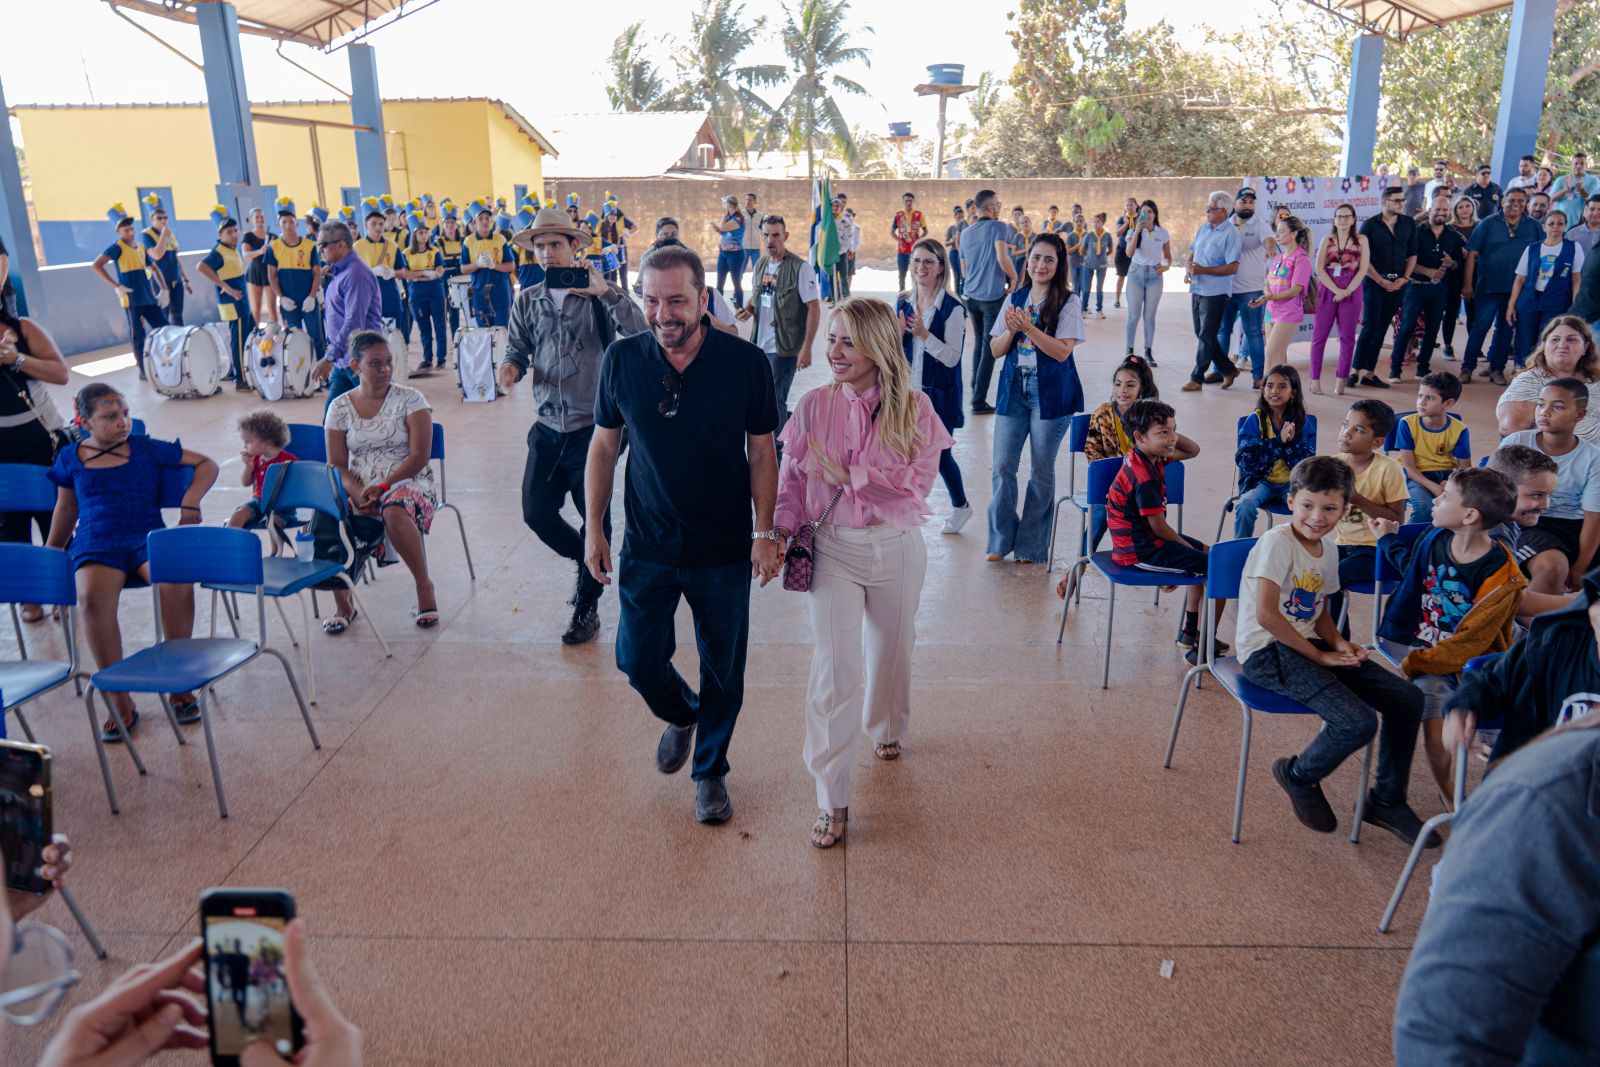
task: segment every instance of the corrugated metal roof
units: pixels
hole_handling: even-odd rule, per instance
[[[436,0],[232,0],[240,31],[326,49],[336,41],[344,43],[378,21],[391,21],[429,5]],[[114,6],[193,24],[196,9],[208,0],[107,0]]]
[[[552,138],[563,145],[559,162],[545,165],[544,174],[554,177],[654,177],[668,173],[700,143],[703,126],[718,155],[724,154],[722,145],[707,123],[708,111],[621,112],[549,115],[541,120]]]
[[[385,99],[384,104],[405,103],[486,103],[499,108],[506,117],[547,156],[556,157],[560,154],[550,140],[513,107],[499,99],[482,97],[407,97]],[[39,104],[23,103],[10,105],[9,111],[12,115],[21,110],[114,110],[172,108],[205,108],[207,103],[191,101],[160,102]],[[324,105],[349,106],[346,100],[302,100],[256,101],[251,103],[251,109]]]
[[[1311,5],[1334,13],[1370,33],[1381,34],[1396,40],[1403,40],[1412,34],[1462,19],[1507,9],[1513,6],[1511,0],[1305,0]]]

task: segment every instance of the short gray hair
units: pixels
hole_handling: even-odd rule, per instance
[[[1207,209],[1219,206],[1225,210],[1230,210],[1234,201],[1234,197],[1226,191],[1221,190],[1211,192],[1208,198]]]
[[[348,337],[348,349],[350,358],[353,363],[359,363],[367,349],[379,346],[388,347],[388,342],[383,332],[367,329],[353,331]]]
[[[648,251],[642,259],[640,267],[641,277],[646,270],[659,272],[685,267],[689,269],[697,291],[704,290],[706,283],[706,274],[703,261],[693,249],[680,244],[663,244]]]
[[[319,226],[319,240],[323,243],[343,242],[349,244],[353,244],[353,236],[348,226],[343,221],[335,220],[329,220]]]

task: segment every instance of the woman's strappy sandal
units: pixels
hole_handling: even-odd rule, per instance
[[[813,846],[820,849],[830,848],[844,840],[846,826],[848,819],[848,807],[829,811],[820,809],[811,831],[810,841]]]
[[[878,743],[874,745],[874,754],[880,761],[893,761],[901,756],[901,742],[890,742],[888,743]]]
[[[353,608],[348,614],[335,614],[323,621],[322,626],[324,633],[331,635],[335,635],[343,633],[355,622],[359,615],[358,611]]]

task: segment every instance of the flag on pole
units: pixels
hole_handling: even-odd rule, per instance
[[[833,298],[833,273],[840,257],[839,237],[836,223],[831,210],[831,181],[825,177],[813,182],[813,215],[811,227],[810,262],[817,274],[823,298],[831,302]]]

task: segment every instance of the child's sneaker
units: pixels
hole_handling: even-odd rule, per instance
[[[1379,804],[1369,791],[1362,817],[1362,821],[1389,831],[1409,845],[1414,843],[1422,830],[1423,822],[1404,802],[1394,805]],[[1430,832],[1425,848],[1437,848],[1441,843],[1438,833]]]
[[[1294,781],[1289,775],[1294,762],[1294,757],[1284,757],[1275,761],[1272,766],[1273,777],[1289,796],[1295,815],[1303,825],[1317,832],[1332,833],[1337,829],[1337,819],[1319,784],[1303,785]],[[1368,813],[1373,809],[1369,800]]]

